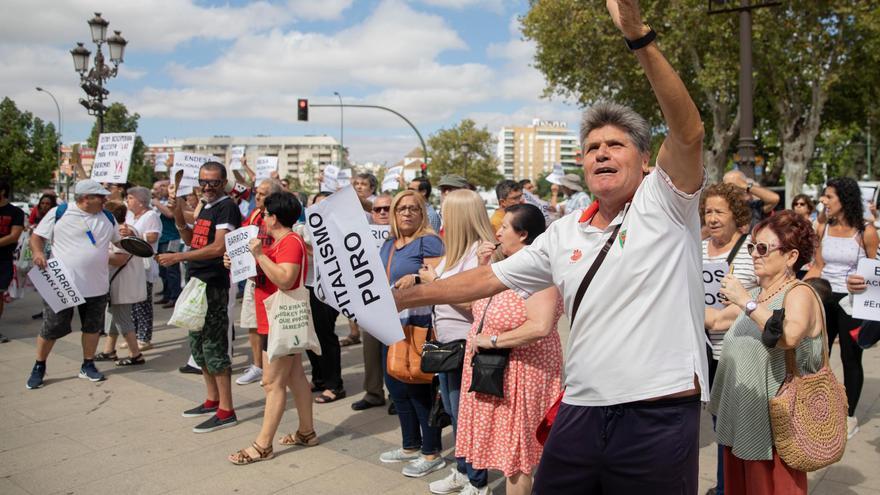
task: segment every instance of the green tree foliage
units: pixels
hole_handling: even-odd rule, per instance
[[[5,97],[0,104],[0,158],[0,176],[12,180],[15,192],[33,192],[50,186],[53,174],[58,169],[58,152],[60,144],[59,137],[53,124],[44,124],[42,120],[33,116],[30,112],[21,112],[10,98]]]
[[[428,168],[431,184],[437,184],[442,176],[448,174],[457,174],[466,177],[472,184],[486,188],[493,188],[502,177],[497,170],[498,163],[495,154],[496,140],[486,127],[478,128],[472,119],[463,119],[459,125],[448,129],[442,129],[429,137],[427,144],[431,158]],[[466,146],[468,151],[463,151]]]
[[[140,115],[137,113],[129,114],[128,110],[124,104],[117,102],[112,104],[104,114],[104,133],[137,132]],[[144,161],[146,147],[140,136],[137,135],[132,153],[131,162],[128,178],[130,183],[147,187],[151,187],[155,179],[155,174],[152,166]],[[88,142],[89,147],[96,148],[99,132],[97,122],[93,125]]]

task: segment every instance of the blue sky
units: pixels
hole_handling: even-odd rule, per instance
[[[0,32],[0,55],[7,66],[0,74],[0,93],[45,120],[57,120],[52,99],[32,89],[39,85],[54,93],[63,109],[65,143],[85,139],[93,120],[77,102],[83,95],[68,51],[78,42],[90,39],[86,21],[98,10],[129,42],[119,76],[108,83],[112,99],[141,114],[140,134],[148,144],[176,138],[218,135],[339,135],[339,111],[335,108],[312,108],[309,123],[296,122],[296,98],[308,98],[313,103],[335,103],[337,90],[345,102],[389,106],[408,116],[425,136],[468,117],[494,131],[505,125],[526,125],[534,118],[567,121],[573,128],[579,114],[576,107],[558,99],[551,101],[541,98],[545,80],[531,65],[535,46],[521,40],[516,18],[527,10],[526,0],[326,0],[202,1],[192,0],[92,1],[5,0],[5,18],[23,20]],[[345,111],[345,142],[354,161],[394,162],[419,142],[398,118],[378,111],[351,109]]]

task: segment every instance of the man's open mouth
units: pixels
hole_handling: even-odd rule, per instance
[[[617,170],[613,168],[609,167],[600,167],[595,170],[594,175],[612,174],[616,174]]]

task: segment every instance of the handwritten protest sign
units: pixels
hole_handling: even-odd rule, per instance
[[[320,186],[320,190],[323,192],[336,192],[339,188],[337,177],[340,169],[334,165],[327,165],[323,171],[323,180]]]
[[[548,225],[556,219],[555,210],[548,202],[542,200],[537,196],[528,192],[528,191],[523,190],[523,198],[525,203],[535,205],[541,212],[545,219],[545,225]]]
[[[40,295],[55,313],[84,303],[85,299],[75,284],[72,275],[59,258],[52,258],[47,261],[47,268],[43,270],[35,266],[28,272],[28,277]]]
[[[168,172],[167,162],[169,157],[169,153],[157,153],[154,157],[154,172]]]
[[[225,236],[226,251],[232,262],[230,267],[231,281],[235,283],[257,275],[256,262],[248,247],[250,240],[256,238],[258,234],[259,227],[255,225],[249,225],[230,232]]]
[[[131,155],[134,147],[136,132],[128,133],[104,133],[99,135],[95,158],[91,172],[91,179],[104,183],[123,183],[127,182],[131,159]]]
[[[230,170],[239,170],[243,168],[242,159],[245,154],[245,146],[232,146],[230,153],[231,153],[230,160]]]
[[[278,171],[278,157],[263,156],[257,158],[255,164],[255,168],[256,180],[258,181],[271,178],[272,173]]]
[[[721,282],[727,273],[729,266],[724,260],[720,262],[710,262],[704,263],[702,268],[705,297],[705,303],[706,307],[710,307],[718,309],[722,309],[725,307],[723,303],[723,297],[720,293]]]
[[[403,166],[394,166],[387,169],[381,185],[381,192],[394,191],[399,188],[399,179],[403,172]]]
[[[856,273],[864,277],[866,282],[867,288],[863,293],[854,295],[852,306],[853,306],[852,317],[862,319],[876,321],[880,321],[880,261],[872,259],[863,258],[859,260]]]
[[[353,187],[347,187],[317,204],[308,208],[306,221],[312,241],[316,274],[315,285],[315,295],[351,320],[356,321],[360,327],[388,346],[404,338],[389,283],[375,243]]]
[[[376,242],[377,246],[381,248],[382,244],[389,238],[390,234],[390,225],[375,225],[371,224],[369,226],[372,237]]]
[[[184,152],[176,152],[174,155],[171,176],[174,177],[178,170],[183,170],[183,177],[177,190],[176,197],[185,196],[192,193],[193,189],[198,186],[198,176],[201,165],[209,161],[216,161],[215,157],[208,155],[203,155]]]

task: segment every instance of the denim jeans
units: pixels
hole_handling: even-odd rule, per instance
[[[182,289],[181,284],[180,264],[175,264],[170,266],[166,267],[160,265],[159,272],[160,278],[163,283],[162,299],[171,301],[175,301],[178,297]],[[169,242],[165,242],[158,245],[158,253],[167,253]]]
[[[428,419],[433,401],[433,388],[431,384],[408,384],[400,381],[387,374],[387,367],[384,372],[385,383],[396,409],[401,428],[402,438],[402,447],[407,450],[420,448],[423,455],[439,454],[442,450],[441,429],[428,425]],[[387,355],[388,347],[382,345],[382,361],[387,363]]]
[[[454,436],[457,440],[457,423],[459,407],[460,393],[462,374],[461,369],[454,372],[440,373],[438,375],[440,386],[440,391],[445,411],[451,416]],[[477,488],[482,488],[488,484],[488,471],[485,469],[474,469],[471,464],[463,457],[456,457],[458,473],[467,474],[470,484]]]

